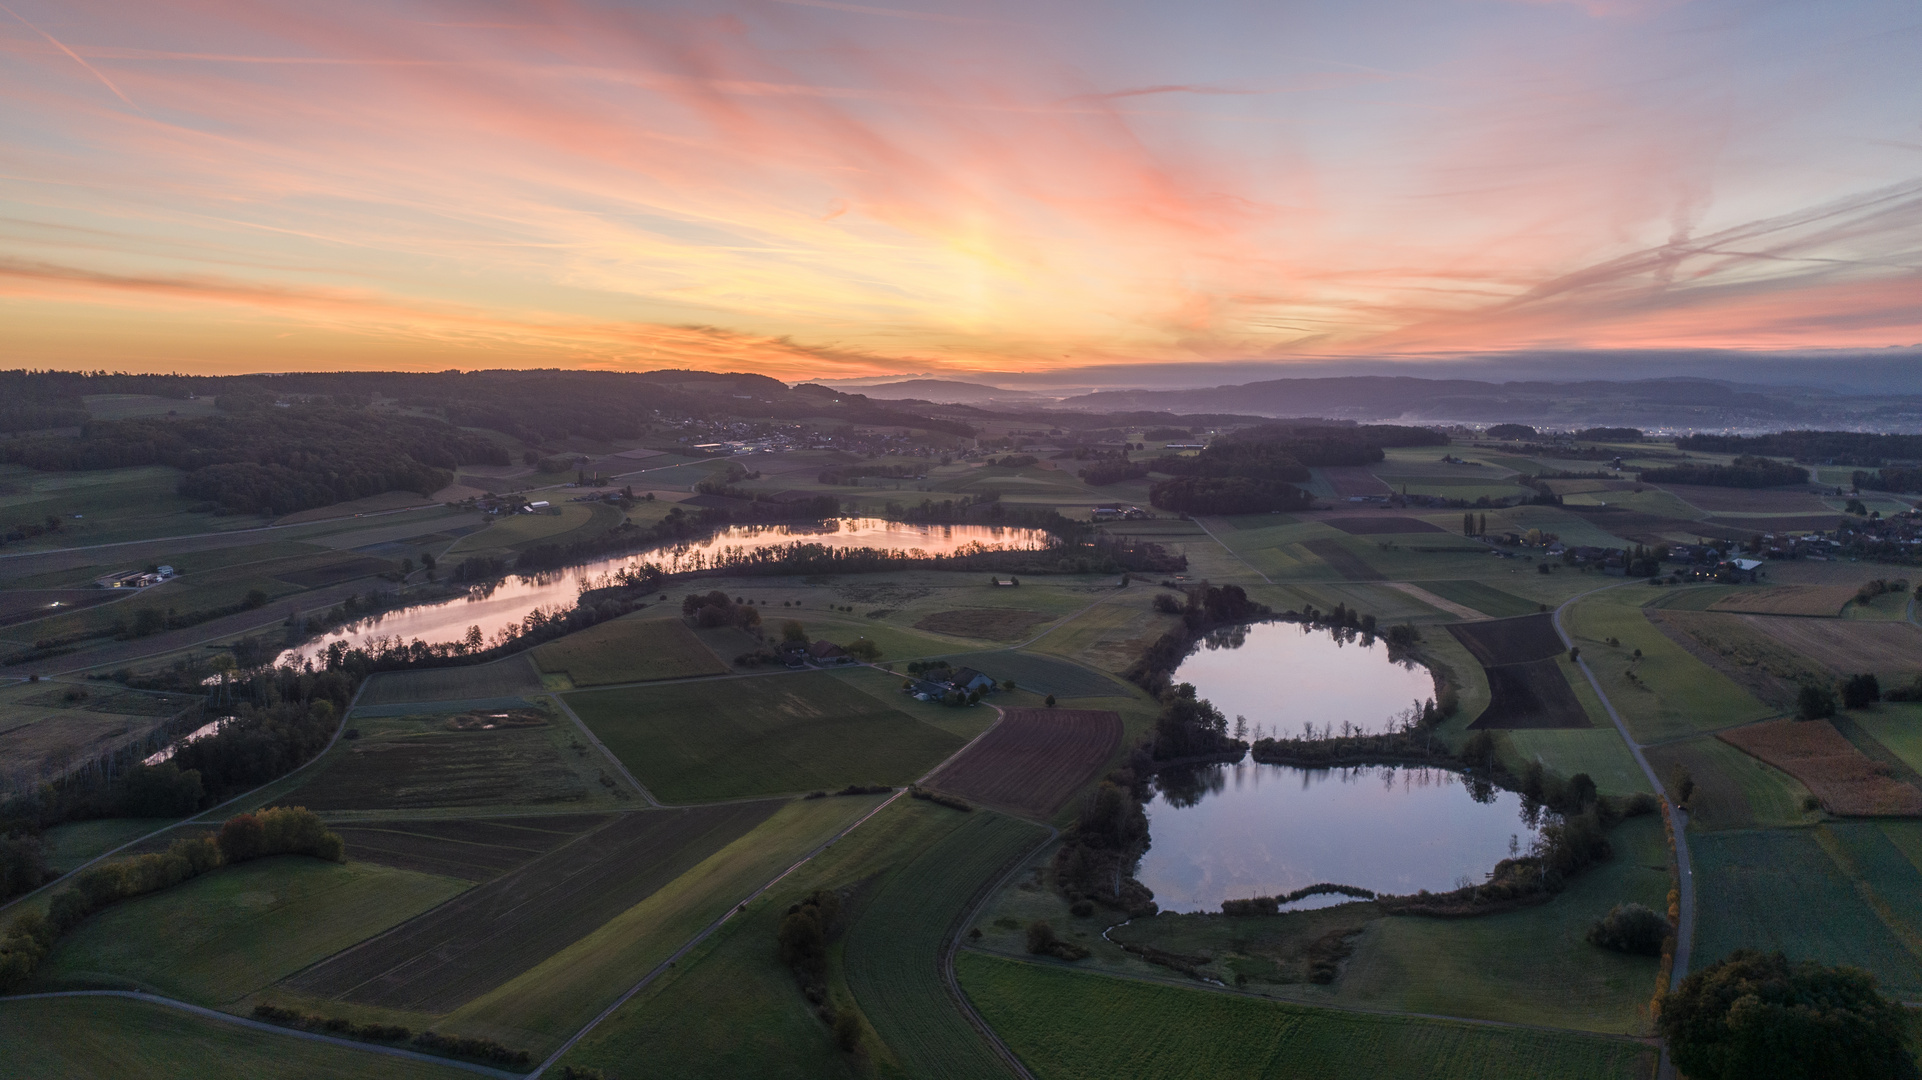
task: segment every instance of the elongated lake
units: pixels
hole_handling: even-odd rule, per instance
[[[1218,911],[1223,900],[1286,894],[1316,883],[1329,882],[1397,894],[1454,889],[1465,879],[1479,883],[1500,860],[1529,847],[1538,831],[1524,816],[1520,796],[1498,788],[1473,790],[1460,774],[1443,769],[1383,767],[1314,770],[1246,762],[1184,770],[1157,777],[1157,793],[1146,809],[1153,843],[1135,876],[1152,890],[1162,909],[1177,912]],[[1317,896],[1292,904],[1292,909],[1346,902],[1343,896]]]
[[[1316,730],[1378,732],[1389,729],[1414,703],[1434,697],[1434,684],[1428,669],[1416,663],[1389,660],[1386,644],[1378,639],[1367,643],[1355,636],[1288,622],[1270,622],[1230,628],[1208,635],[1174,672],[1174,681],[1194,684],[1198,696],[1209,700],[1229,718],[1246,717],[1251,740],[1256,732],[1282,738],[1300,737],[1308,724]]]
[[[706,538],[541,575],[515,576],[450,600],[398,609],[336,629],[282,655],[281,662],[293,662],[298,655],[312,656],[336,640],[356,645],[392,638],[438,643],[458,640],[476,626],[485,639],[520,621],[537,608],[572,608],[580,591],[625,567],[651,561],[674,573],[708,568],[729,554],[800,542],[836,548],[951,554],[973,547],[1028,550],[1047,547],[1048,535],[1039,530],[970,525],[916,525],[871,518],[844,518],[821,523],[729,526]]]

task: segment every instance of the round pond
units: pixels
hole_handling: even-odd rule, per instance
[[[1305,724],[1318,732],[1378,732],[1390,729],[1413,704],[1433,697],[1435,690],[1429,670],[1415,662],[1390,660],[1385,642],[1290,622],[1269,622],[1229,628],[1207,635],[1174,672],[1174,682],[1194,684],[1199,697],[1209,700],[1228,718],[1245,717],[1251,741],[1258,734],[1287,738],[1303,736]]]
[[[1468,881],[1481,882],[1499,860],[1529,848],[1537,833],[1516,793],[1472,784],[1456,772],[1430,768],[1371,767],[1315,770],[1246,762],[1172,771],[1156,779],[1157,793],[1146,808],[1153,842],[1136,875],[1165,911],[1218,911],[1222,900],[1281,895],[1326,881],[1394,894],[1451,890]],[[1295,908],[1345,902],[1342,896],[1316,896],[1296,903]]]

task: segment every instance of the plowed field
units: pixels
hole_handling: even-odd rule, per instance
[[[1483,665],[1489,667],[1548,659],[1562,651],[1562,643],[1554,628],[1551,615],[1543,613],[1512,618],[1461,624],[1450,624],[1447,628]]]
[[[294,992],[357,1003],[435,1013],[446,1012],[537,965],[637,903],[768,817],[780,803],[766,801],[689,809],[632,813],[524,864],[520,869],[473,889],[423,915],[307,969],[286,984]]]
[[[1590,721],[1555,660],[1547,659],[1485,668],[1491,691],[1490,704],[1469,727],[1476,729],[1559,729],[1592,727]]]
[[[1855,596],[1856,588],[1847,585],[1824,586],[1807,586],[1785,585],[1752,590],[1745,590],[1720,597],[1709,605],[1709,610],[1718,611],[1821,617],[1833,617]]]
[[[1093,777],[1119,744],[1123,729],[1119,714],[1109,711],[1053,709],[1008,709],[999,723],[969,749],[930,778],[931,786],[983,804],[1042,819],[1050,818],[1073,793]]]
[[[1736,617],[1755,630],[1795,652],[1840,673],[1873,672],[1884,676],[1922,671],[1922,628],[1911,623],[1774,617],[1743,614]]]
[[[1827,811],[1840,815],[1922,815],[1922,790],[1886,775],[1889,769],[1863,754],[1827,721],[1776,720],[1749,725],[1716,733],[1721,739],[1794,776],[1820,798]]]
[[[480,820],[429,820],[336,825],[334,830],[340,834],[357,860],[478,882],[494,879],[608,821],[608,815],[583,814]]]

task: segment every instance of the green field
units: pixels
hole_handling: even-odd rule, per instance
[[[1819,828],[1704,833],[1690,838],[1701,909],[1693,957],[1697,969],[1741,948],[1784,951],[1794,958],[1861,967],[1875,975],[1883,987],[1912,999],[1922,987],[1922,959],[1904,940],[1916,941],[1915,926],[1890,907],[1882,889],[1921,889],[1914,865],[1899,873],[1884,856],[1866,867],[1830,834]],[[1834,848],[1864,876],[1855,879],[1829,852]],[[1868,846],[1868,837],[1850,837],[1858,851]]]
[[[486,528],[461,538],[446,551],[446,558],[451,562],[473,554],[509,552],[549,543],[564,544],[593,537],[619,525],[624,516],[618,508],[599,503],[569,503],[558,506],[560,513],[521,513],[504,516]]]
[[[994,880],[1011,862],[1046,837],[1041,828],[987,811],[976,811],[880,881],[866,897],[843,946],[848,987],[874,1030],[909,1075],[931,1077],[999,1077],[1004,1072],[988,1047],[949,999],[936,962],[971,895]]]
[[[1922,704],[1882,703],[1872,710],[1853,712],[1851,719],[1912,768],[1922,771]]]
[[[1636,738],[1644,743],[1728,727],[1774,715],[1774,711],[1684,649],[1648,621],[1637,605],[1653,590],[1631,584],[1601,592],[1572,606],[1564,616],[1564,625]],[[1632,658],[1639,648],[1642,658]]]
[[[869,1026],[864,1054],[884,1076],[1004,1076],[944,992],[935,961],[951,921],[975,889],[991,881],[1001,864],[1044,835],[1036,827],[984,811],[967,814],[904,798],[826,851],[729,924],[674,971],[634,999],[580,1045],[566,1062],[619,1072],[624,1062],[645,1061],[659,1075],[681,1078],[754,1076],[805,1077],[853,1075],[855,1063],[834,1048],[827,1029],[801,995],[794,974],[780,963],[771,945],[787,906],[817,888],[835,889],[847,896],[832,985],[839,1008],[856,1001]]]
[[[1251,1077],[1375,1080],[1488,1080],[1633,1078],[1648,1066],[1649,1048],[1628,1040],[1341,1012],[1276,1003],[1239,995],[1078,973],[1057,965],[1014,961],[968,951],[957,963],[963,988],[995,1030],[1040,1080],[1107,1080],[1114,1077],[1196,1078]]]
[[[726,674],[729,666],[714,654],[678,619],[645,619],[623,618],[604,623],[537,647],[532,653],[536,665],[547,674],[564,673],[576,687]]]
[[[475,1075],[459,1069],[301,1039],[194,1016],[163,1006],[115,997],[0,1001],[0,1044],[8,1048],[0,1057],[0,1079],[41,1080],[58,1077],[82,1078],[138,1077],[144,1080],[330,1080],[349,1076],[366,1080],[460,1080]]]
[[[64,824],[47,830],[44,836],[49,848],[49,864],[58,871],[70,870],[110,850],[157,830],[166,824],[165,820],[114,818]]]
[[[1792,777],[1712,736],[1701,736],[1648,748],[1644,753],[1665,784],[1671,784],[1680,769],[1686,769],[1697,785],[1689,804],[1691,831],[1800,825],[1813,816],[1803,806],[1809,790]]]
[[[630,909],[532,969],[462,1006],[439,1025],[441,1030],[495,1038],[513,1045],[549,1051],[721,914],[882,801],[883,795],[792,801],[761,824]]]
[[[147,990],[208,1005],[231,1003],[347,946],[378,933],[466,889],[467,882],[362,863],[334,864],[302,857],[285,856],[224,868],[159,893],[119,904],[90,919],[57,946],[37,976],[40,990],[104,985]]]
[[[964,744],[961,738],[927,724],[823,671],[574,693],[565,699],[602,741],[655,795],[671,803],[838,788],[851,783],[903,784],[917,778]]]

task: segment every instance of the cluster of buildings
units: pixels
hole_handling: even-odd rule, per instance
[[[983,695],[995,689],[997,684],[992,677],[968,667],[930,669],[911,681],[904,691],[918,700],[928,702],[963,700]]]
[[[170,565],[160,565],[149,570],[128,571],[96,579],[96,584],[104,588],[144,588],[156,585],[175,576],[175,569]]]

